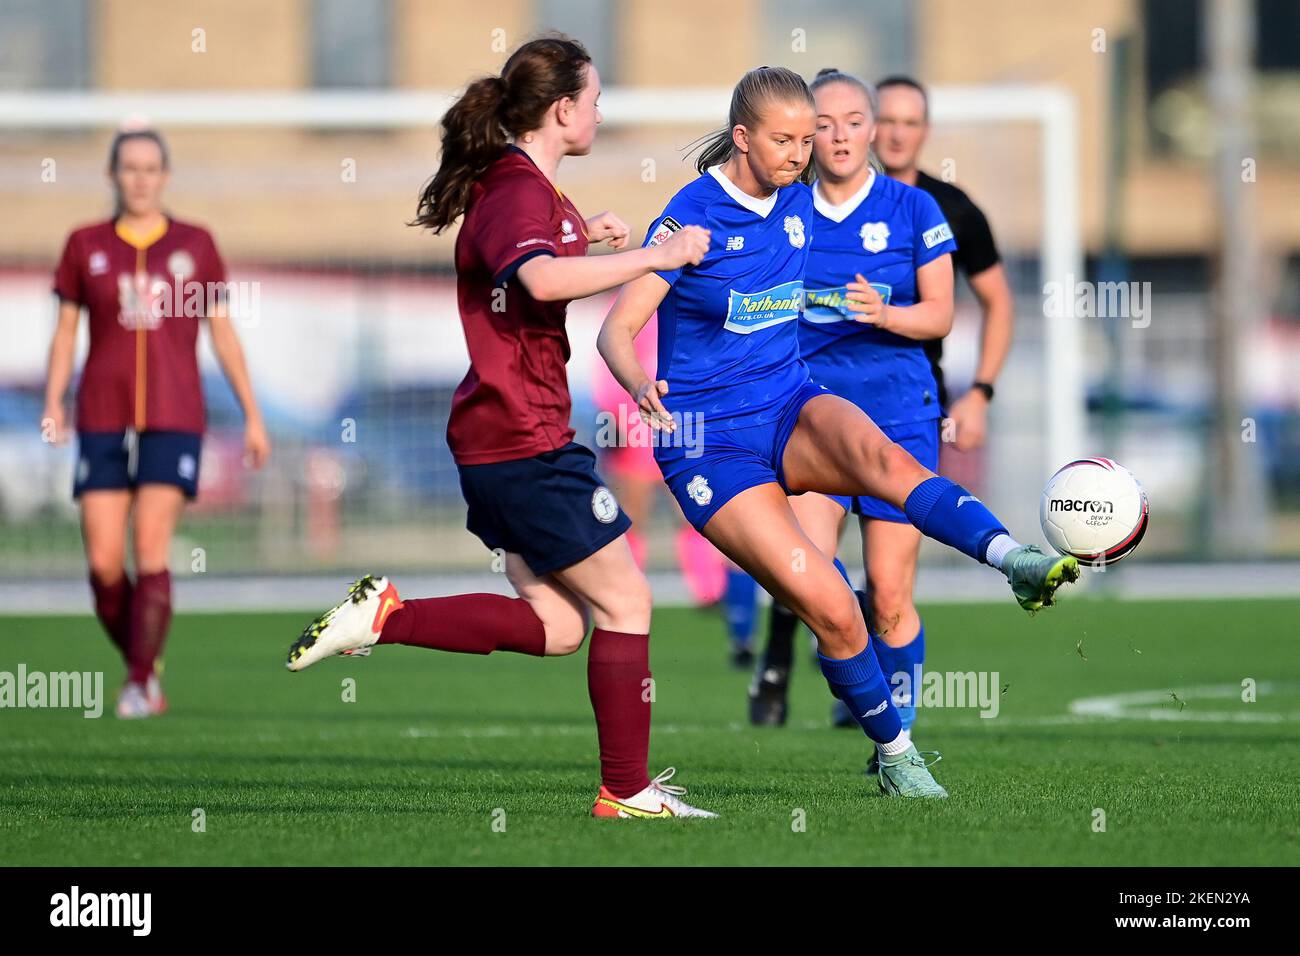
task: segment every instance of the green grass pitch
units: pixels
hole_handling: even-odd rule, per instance
[[[104,669],[107,713],[96,721],[69,710],[0,709],[0,863],[13,865],[830,864],[1297,865],[1300,859],[1300,656],[1295,652],[1300,601],[1117,602],[1081,597],[1031,620],[1010,604],[925,608],[931,669],[999,672],[999,715],[985,720],[973,709],[921,709],[916,736],[921,747],[944,753],[935,773],[953,796],[942,803],[887,799],[862,773],[867,751],[861,734],[826,727],[829,696],[801,643],[789,727],[753,730],[745,722],[746,675],[727,666],[721,621],[715,613],[670,609],[657,611],[651,657],[657,685],[651,773],[674,764],[693,801],[723,814],[717,821],[594,821],[587,815],[597,786],[595,735],[585,690],[585,653],[546,661],[505,654],[475,657],[384,647],[367,659],[333,659],[297,675],[283,669],[284,652],[310,614],[178,615],[168,647],[166,683],[173,711],[161,719],[123,723],[110,715],[121,667],[92,617],[0,617],[0,671]],[[1095,718],[1070,715],[1072,700],[1150,691],[1146,702],[1114,698],[1107,704],[1145,717]],[[1242,702],[1238,689],[1246,678],[1259,682],[1258,701]],[[355,679],[355,702],[344,701],[346,678]],[[194,832],[195,809],[203,810],[204,832]]]

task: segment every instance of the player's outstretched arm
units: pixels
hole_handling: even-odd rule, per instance
[[[695,226],[686,226],[661,244],[609,255],[585,257],[536,256],[519,267],[517,275],[530,295],[538,301],[565,301],[582,298],[615,288],[656,271],[670,271],[689,264],[698,264],[708,249],[709,231]]]
[[[597,348],[616,380],[637,402],[642,419],[653,427],[672,431],[676,425],[660,400],[668,391],[667,381],[654,382],[638,360],[635,348],[635,339],[660,305],[670,287],[667,281],[654,273],[625,284],[603,324],[597,340]]]
[[[242,408],[245,420],[245,453],[247,465],[256,469],[264,465],[270,453],[270,443],[263,424],[260,411],[254,396],[242,349],[228,314],[221,308],[208,317],[214,353]]]

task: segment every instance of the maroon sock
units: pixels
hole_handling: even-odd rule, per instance
[[[96,614],[111,640],[122,655],[124,660],[128,660],[130,636],[130,618],[133,588],[130,579],[125,573],[115,582],[110,584],[106,583],[93,571],[90,575],[90,582],[94,596]]]
[[[649,634],[629,634],[596,628],[591,637],[588,661],[588,689],[596,719],[600,754],[602,783],[616,798],[632,796],[649,785],[647,768],[651,714],[648,647]]]
[[[162,654],[171,618],[171,580],[169,570],[148,574],[138,573],[131,604],[129,658],[129,680],[143,684],[154,671],[155,662]]]
[[[385,620],[378,643],[409,645],[462,653],[487,654],[499,650],[538,656],[545,655],[545,631],[541,620],[524,599],[479,593],[434,598],[408,599]]]

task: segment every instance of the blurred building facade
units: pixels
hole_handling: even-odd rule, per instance
[[[499,68],[509,50],[540,29],[560,28],[582,39],[592,51],[606,86],[677,87],[728,86],[757,63],[784,64],[808,76],[829,64],[872,78],[904,70],[932,85],[1045,83],[1061,85],[1078,97],[1084,238],[1088,251],[1101,252],[1110,227],[1128,255],[1198,255],[1210,248],[1215,230],[1207,157],[1214,124],[1201,86],[1205,27],[1199,4],[1190,0],[1102,0],[1089,4],[1011,0],[822,0],[795,4],[768,0],[714,0],[705,11],[693,0],[498,0],[476,4],[439,0],[9,0],[0,7],[0,87],[11,90],[201,91],[455,89],[472,76]],[[334,260],[371,256],[426,262],[447,257],[447,241],[417,242],[404,228],[416,189],[436,161],[436,116],[426,130],[357,137],[340,132],[231,130],[219,139],[185,130],[173,133],[176,167],[173,202],[198,218],[221,221],[224,244],[235,257]],[[1282,255],[1300,245],[1300,87],[1300,6],[1288,1],[1257,0],[1257,113],[1260,138],[1255,191],[1263,243]],[[22,167],[48,151],[47,136],[25,138],[8,129],[0,196],[27,227],[2,233],[0,254],[11,259],[48,259],[68,223],[106,203],[102,175],[106,130],[61,134],[56,145],[65,173],[85,189],[35,190],[22,180]],[[584,209],[616,208],[639,229],[657,212],[665,189],[628,190],[625,170],[646,155],[663,154],[661,182],[674,188],[692,175],[674,151],[700,131],[688,128],[644,140],[627,131],[611,134],[590,158],[563,171]],[[958,181],[975,185],[996,175],[996,153],[974,142],[948,146],[937,129],[929,165],[952,159]],[[993,211],[1008,243],[1032,249],[1031,228],[1012,208]],[[341,156],[357,161],[356,191],[367,191],[364,222],[338,174]],[[1108,169],[1108,149],[1120,141],[1119,169]],[[1108,227],[1107,210],[1123,211]]]
[[[1086,275],[1151,283],[1156,317],[1146,327],[1115,316],[1085,323],[1089,450],[1125,461],[1146,483],[1154,508],[1143,556],[1201,557],[1214,549],[1208,448],[1212,445],[1215,340],[1209,294],[1218,229],[1210,155],[1216,129],[1206,92],[1203,4],[1190,0],[1050,0],[807,0],[482,0],[0,0],[0,94],[80,92],[453,91],[473,76],[499,69],[510,50],[536,32],[559,28],[590,48],[605,86],[673,91],[727,87],[756,64],[786,65],[809,77],[829,65],[872,79],[902,71],[936,87],[1044,84],[1068,90],[1078,107],[1079,198]],[[207,349],[201,351],[210,415],[200,500],[188,517],[178,560],[198,541],[212,557],[212,570],[329,570],[380,559],[389,567],[474,567],[483,548],[465,532],[457,478],[443,439],[450,396],[467,363],[449,270],[455,228],[437,238],[405,226],[438,156],[437,115],[415,129],[323,129],[302,125],[165,128],[174,164],[166,202],[175,215],[210,225],[236,279],[260,286],[263,323],[241,325],[241,339],[278,448],[270,470],[253,476],[240,468],[240,417]],[[72,450],[43,447],[36,432],[53,314],[48,279],[68,230],[111,211],[104,166],[111,130],[5,127],[0,137],[0,337],[0,574],[80,573],[80,538],[70,497]],[[1256,0],[1253,107],[1257,144],[1241,189],[1256,211],[1268,325],[1248,343],[1249,406],[1275,517],[1259,553],[1300,555],[1300,216],[1300,3]],[[1044,353],[1045,308],[1039,257],[1045,222],[1039,132],[1027,123],[946,122],[934,128],[921,165],[966,187],[990,216],[1017,300],[1017,337],[993,407],[990,446],[953,472],[1017,528],[1033,527],[1043,475],[1023,463],[1041,461],[1051,377]],[[640,237],[672,193],[696,175],[683,146],[726,121],[647,128],[611,122],[589,156],[564,163],[561,184],[587,214],[614,209]],[[570,307],[571,378],[579,440],[593,441],[594,334],[610,300],[601,296]],[[958,393],[974,374],[978,312],[962,287],[944,368]],[[661,506],[651,561],[669,561],[673,520]]]

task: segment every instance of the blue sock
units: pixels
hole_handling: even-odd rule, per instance
[[[871,635],[871,643],[882,672],[892,689],[902,728],[907,731],[913,726],[916,715],[915,702],[920,694],[922,669],[925,655],[925,634],[923,624],[916,637],[906,645],[892,648],[875,635]]]
[[[944,477],[938,476],[926,480],[916,487],[905,501],[904,509],[910,522],[925,535],[959,550],[978,561],[984,562],[988,545],[997,534],[1008,534],[1006,529],[982,503],[966,489]]]
[[[834,565],[851,589],[853,586],[852,582],[846,568],[838,557],[833,559]]]
[[[747,647],[751,641],[756,617],[757,585],[754,579],[742,570],[732,568],[727,570],[727,578],[724,596],[724,606],[728,632],[733,642],[742,647]]]
[[[818,653],[819,663],[833,695],[847,705],[869,738],[880,744],[889,743],[896,739],[901,731],[899,715],[892,702],[889,689],[874,652],[868,647],[849,659],[832,659]]]

